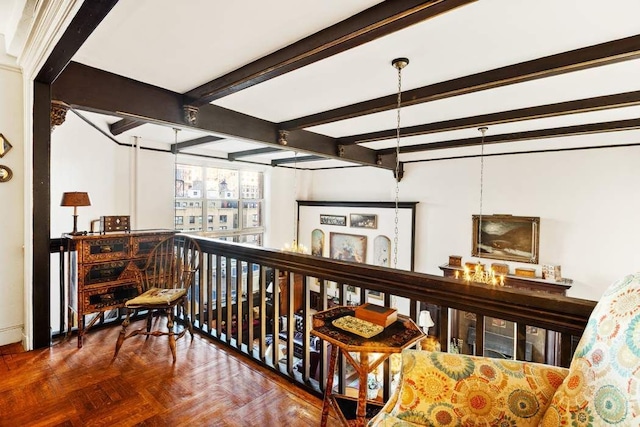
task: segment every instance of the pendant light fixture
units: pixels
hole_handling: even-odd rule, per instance
[[[294,166],[293,189],[293,239],[292,244],[286,243],[283,249],[284,251],[307,254],[309,250],[303,245],[298,242],[297,230],[298,228],[298,213],[296,200],[297,194],[297,150],[294,153]]]
[[[398,243],[398,237],[399,195],[400,167],[400,162],[399,158],[400,152],[400,140],[401,118],[401,105],[402,83],[402,71],[409,63],[408,58],[401,57],[393,60],[392,65],[397,69],[398,83],[396,112],[397,110],[396,121],[396,162],[394,174],[395,178],[395,206],[394,229],[393,265],[397,269]]]
[[[504,285],[504,276],[496,276],[495,272],[492,268],[487,271],[481,262],[482,240],[483,208],[484,166],[484,147],[485,135],[488,129],[487,127],[481,127],[477,130],[482,134],[481,144],[480,165],[480,185],[478,225],[477,233],[478,232],[477,240],[478,242],[478,262],[473,271],[472,271],[466,266],[464,270],[464,280],[469,281],[493,285]]]

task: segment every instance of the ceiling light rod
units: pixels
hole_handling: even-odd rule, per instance
[[[400,140],[401,118],[400,114],[401,106],[402,82],[402,69],[406,67],[409,63],[409,58],[401,57],[393,60],[392,64],[397,70],[398,77],[397,102],[396,150],[395,179],[395,212],[393,262],[394,268],[397,268],[398,238],[399,195],[400,167],[399,154],[400,156]]]

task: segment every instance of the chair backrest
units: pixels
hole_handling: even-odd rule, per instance
[[[541,424],[545,426],[574,425],[640,425],[640,405],[638,400],[640,393],[640,273],[624,277],[609,287],[594,309],[575,352],[570,368],[569,374],[556,392]]]
[[[174,289],[179,288],[188,289],[193,282],[199,269],[202,255],[198,243],[190,237],[182,235],[170,237],[157,244],[150,254],[145,266],[142,270],[142,275],[141,280],[142,292],[154,287],[162,289]]]

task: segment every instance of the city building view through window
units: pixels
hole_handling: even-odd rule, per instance
[[[263,218],[264,206],[263,191],[264,181],[262,172],[229,169],[177,163],[175,179],[175,229],[186,232],[196,231],[203,235],[231,241],[262,245],[264,229]]]

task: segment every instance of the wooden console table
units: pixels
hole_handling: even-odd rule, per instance
[[[144,230],[122,233],[90,233],[86,235],[64,235],[70,254],[70,260],[68,280],[68,332],[74,324],[74,313],[77,317],[78,335],[78,348],[82,347],[84,333],[107,311],[124,306],[125,301],[139,295],[139,285],[135,269],[143,267],[150,252],[162,240],[176,233],[172,230]],[[93,318],[85,327],[85,314],[100,313]]]
[[[399,353],[424,337],[423,333],[411,319],[405,316],[398,315],[398,320],[389,326],[381,333],[371,338],[365,338],[343,330],[333,325],[332,321],[345,316],[355,316],[355,307],[348,307],[338,306],[313,315],[313,327],[311,333],[332,344],[327,381],[324,394],[321,426],[326,426],[330,406],[333,406],[341,421],[345,425],[364,426],[367,419],[373,417],[383,406],[379,403],[367,400],[367,375],[394,353]],[[336,362],[338,358],[339,349],[358,374],[359,380],[358,400],[345,396],[333,394],[333,385]],[[380,354],[377,359],[369,360],[370,353]],[[350,353],[359,353],[357,360]]]

